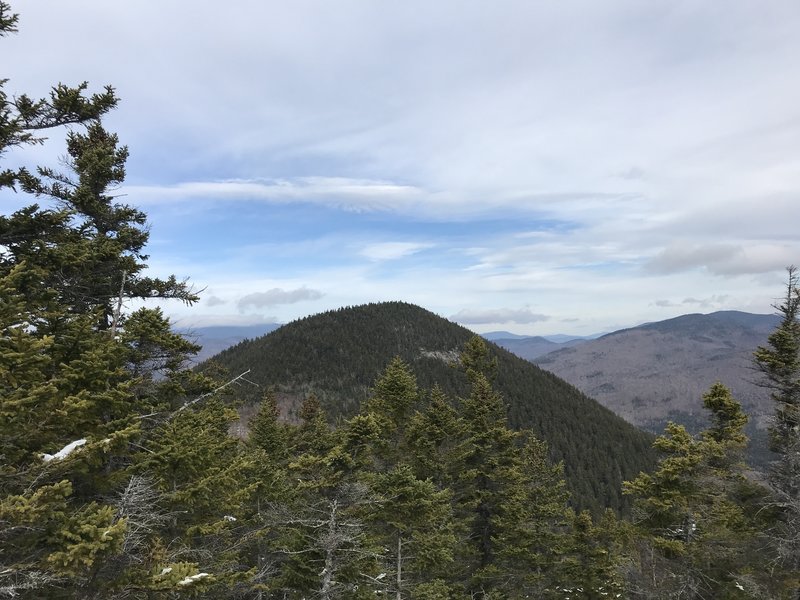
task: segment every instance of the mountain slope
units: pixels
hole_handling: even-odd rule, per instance
[[[438,383],[447,394],[463,396],[467,393],[466,378],[452,365],[463,345],[474,333],[414,305],[396,302],[341,309],[305,318],[284,326],[264,337],[243,342],[217,355],[214,360],[235,375],[250,368],[249,378],[262,387],[242,389],[255,402],[266,386],[275,386],[287,412],[291,415],[293,405],[310,392],[317,394],[333,418],[354,414],[368,394],[369,388],[394,356],[399,356],[414,368],[420,387],[429,388]],[[496,346],[488,344],[499,360],[499,372],[496,385],[508,404],[509,421],[513,426],[529,428],[549,443],[554,459],[564,461],[567,480],[579,506],[596,509],[606,506],[621,508],[626,504],[619,491],[620,483],[652,465],[651,437],[633,427],[562,380]]]
[[[630,422],[652,431],[661,431],[668,420],[679,422],[696,431],[706,425],[701,396],[717,380],[730,387],[751,418],[748,432],[753,439],[751,458],[761,463],[767,458],[765,429],[767,420],[774,410],[766,392],[756,384],[758,376],[752,369],[752,354],[757,346],[765,344],[768,335],[778,323],[777,317],[732,311],[723,311],[709,314],[691,314],[614,332],[571,348],[562,349],[538,358],[535,363],[565,379]]]

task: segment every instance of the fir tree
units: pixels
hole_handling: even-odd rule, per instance
[[[552,467],[547,459],[547,447],[531,436],[526,444],[523,435],[510,429],[507,424],[505,405],[484,374],[494,374],[494,361],[488,357],[488,349],[482,340],[475,338],[466,348],[462,361],[471,384],[471,393],[461,404],[465,428],[464,470],[453,485],[457,514],[467,535],[466,543],[460,546],[458,560],[465,569],[464,575],[469,591],[476,597],[491,598],[495,594],[538,594],[553,578],[553,557],[558,545],[557,527],[563,523],[566,506],[566,494],[560,466]]]
[[[396,356],[376,381],[371,395],[365,404],[365,412],[376,421],[379,429],[378,438],[372,448],[375,457],[379,462],[379,468],[385,469],[406,459],[409,453],[407,434],[408,426],[419,400],[419,393],[416,380],[409,366]]]
[[[385,473],[378,473],[368,479],[377,496],[373,509],[369,510],[369,521],[372,525],[371,531],[378,544],[384,548],[383,558],[386,570],[373,581],[398,600],[418,597],[417,589],[421,592],[435,585],[440,587],[444,584],[445,570],[453,561],[455,541],[452,523],[452,513],[449,490],[438,490],[430,480],[418,480],[408,465],[400,465]]]
[[[772,543],[776,550],[780,567],[785,574],[785,585],[794,598],[800,598],[800,293],[797,269],[793,266],[788,268],[788,278],[785,294],[780,304],[774,305],[782,321],[768,339],[768,345],[757,349],[754,355],[756,365],[763,375],[765,387],[771,391],[771,396],[775,404],[775,416],[770,427],[771,448],[777,455],[769,469],[768,478],[773,493],[768,508],[775,512],[775,521],[769,532]]]
[[[0,89],[0,157],[11,147],[40,142],[42,130],[66,124],[81,125],[67,133],[67,174],[41,167],[35,177],[29,170],[1,171],[0,187],[16,186],[53,204],[51,208],[32,205],[0,219],[0,438],[4,454],[0,474],[0,588],[12,596],[35,598],[109,598],[166,589],[199,592],[216,579],[182,560],[163,568],[163,532],[173,519],[162,518],[168,503],[154,481],[131,471],[138,454],[154,440],[152,419],[169,422],[165,412],[181,403],[190,391],[207,387],[206,381],[182,370],[183,361],[197,348],[169,332],[169,323],[159,311],[145,310],[126,316],[123,305],[128,298],[175,298],[192,303],[195,295],[173,277],[162,280],[143,276],[147,230],[143,212],[115,201],[112,189],[122,181],[127,151],[98,119],[117,104],[113,90],[87,97],[84,83],[75,88],[56,86],[48,99],[35,101],[22,94],[11,99]],[[0,34],[12,32],[17,21],[5,2],[0,2]]]
[[[262,450],[270,459],[273,463],[278,464],[282,463],[286,457],[287,451],[287,427],[279,421],[280,412],[277,402],[275,391],[270,388],[265,395],[259,407],[257,412],[249,422],[248,444],[252,447]]]
[[[432,480],[440,490],[451,487],[464,469],[464,463],[467,453],[465,422],[439,387],[437,386],[431,391],[428,403],[418,412],[413,415],[408,426],[408,461],[418,478]]]
[[[645,537],[637,544],[640,569],[630,580],[631,590],[649,597],[704,598],[742,598],[742,582],[757,578],[753,568],[756,561],[752,548],[756,539],[757,527],[745,503],[746,498],[759,492],[744,477],[743,453],[748,440],[742,431],[747,419],[727,388],[718,382],[703,396],[704,405],[711,413],[712,425],[695,439],[681,426],[670,423],[654,445],[664,455],[653,475],[643,474],[626,485],[625,491],[637,498],[634,514],[638,528]]]

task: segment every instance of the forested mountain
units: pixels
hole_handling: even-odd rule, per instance
[[[467,379],[454,365],[461,347],[474,335],[468,330],[419,307],[401,302],[388,302],[341,309],[298,320],[258,339],[243,342],[214,357],[213,363],[224,366],[232,376],[250,370],[247,378],[260,386],[245,387],[240,391],[249,402],[257,402],[266,387],[275,386],[284,412],[291,419],[303,398],[314,393],[333,418],[352,416],[366,398],[376,378],[396,356],[411,366],[421,387],[429,389],[438,384],[447,395],[463,397],[467,392]],[[564,461],[567,480],[578,506],[596,509],[607,506],[619,509],[625,504],[619,490],[619,482],[651,468],[653,457],[650,447],[652,439],[558,378],[490,343],[498,361],[496,386],[508,405],[508,416],[512,427],[531,429],[550,445],[553,458]]]
[[[763,464],[766,457],[766,422],[775,409],[760,384],[753,363],[753,350],[765,343],[770,332],[779,322],[778,317],[733,311],[721,311],[709,314],[691,314],[614,332],[571,348],[564,348],[536,359],[536,364],[562,378],[630,422],[653,432],[660,432],[670,420],[686,425],[690,431],[699,431],[707,425],[707,417],[697,400],[716,381],[725,382],[750,417],[747,431],[752,439],[752,458]]]

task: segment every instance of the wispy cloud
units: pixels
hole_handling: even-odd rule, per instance
[[[702,308],[715,308],[723,306],[725,304],[729,297],[728,295],[713,295],[707,298],[700,298],[700,299],[692,297],[686,298],[682,301],[682,305],[696,305]]]
[[[430,243],[406,242],[382,242],[368,245],[361,249],[359,254],[372,261],[381,261],[398,259],[415,254],[426,249],[433,247],[435,245]]]
[[[286,290],[279,288],[274,288],[264,292],[259,292],[248,294],[241,298],[238,302],[239,310],[245,310],[251,308],[262,308],[295,303],[307,300],[315,300],[322,297],[323,293],[317,290],[302,287],[292,290]]]
[[[156,186],[125,186],[124,192],[144,205],[167,201],[190,201],[198,199],[220,201],[256,201],[280,203],[297,202],[324,204],[348,210],[396,210],[415,203],[423,196],[422,190],[411,186],[382,181],[333,177],[305,177],[296,179],[260,180],[189,181],[172,185]]]
[[[550,317],[542,314],[534,313],[529,308],[517,309],[491,309],[487,310],[475,309],[464,309],[455,314],[450,317],[451,320],[464,324],[471,324],[475,325],[486,324],[501,324],[505,323],[526,324],[530,324],[544,321],[548,321]]]
[[[663,308],[672,308],[679,307],[681,304],[665,299],[660,299],[653,302],[652,305]]]
[[[211,295],[205,298],[204,302],[207,306],[212,307],[218,306],[226,304],[226,301],[214,295]]]

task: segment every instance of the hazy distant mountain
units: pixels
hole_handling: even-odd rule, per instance
[[[252,339],[263,335],[277,329],[281,325],[273,323],[265,323],[246,326],[214,326],[185,329],[179,329],[179,331],[195,342],[201,345],[202,349],[194,360],[198,363],[246,339]]]
[[[214,361],[236,375],[250,369],[248,379],[260,386],[245,386],[238,390],[253,402],[259,401],[268,386],[275,386],[285,415],[289,415],[309,392],[318,396],[332,417],[352,415],[367,396],[371,386],[393,357],[398,356],[413,367],[421,388],[429,389],[436,383],[451,397],[466,395],[468,388],[465,376],[453,365],[462,346],[474,333],[419,307],[398,301],[341,309],[305,318],[283,326],[268,335],[239,343],[214,357]],[[564,461],[567,481],[579,505],[594,508],[625,505],[619,491],[620,483],[652,465],[651,438],[557,377],[490,343],[499,363],[496,385],[507,401],[511,426],[529,428],[549,443],[554,459]]]
[[[545,335],[544,338],[550,341],[558,343],[563,343],[575,340],[586,340],[595,339],[605,334],[602,333],[585,336],[580,336],[564,334]]]
[[[560,343],[555,342],[547,338],[539,336],[532,336],[510,339],[504,338],[500,338],[493,340],[496,344],[508,350],[518,356],[528,360],[533,360],[543,355],[565,348],[576,346],[580,344],[585,343],[586,339],[578,339],[574,338]]]
[[[760,345],[764,345],[769,334],[779,322],[778,317],[733,311],[724,311],[708,314],[692,314],[611,333],[571,348],[566,348],[538,357],[536,363],[569,382],[630,422],[659,433],[669,419],[681,423],[695,431],[706,426],[701,396],[718,379],[729,387],[751,417],[749,432],[754,439],[754,459],[763,460],[766,456],[766,424],[774,409],[767,391],[756,384],[758,377],[752,366],[752,352]]]
[[[490,341],[494,341],[502,339],[525,339],[532,336],[516,334],[506,331],[490,331],[480,335],[485,339]]]

